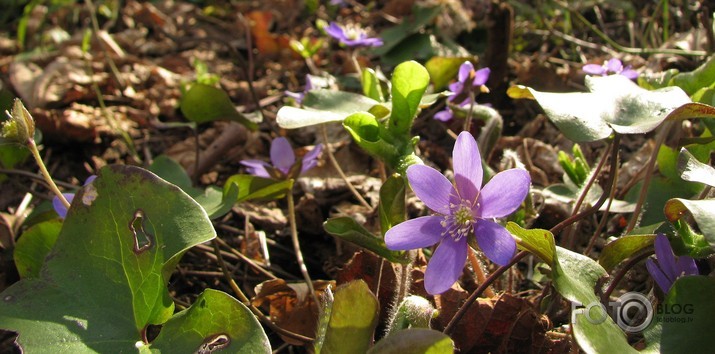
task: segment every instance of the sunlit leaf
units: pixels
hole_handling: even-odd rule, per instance
[[[454,345],[450,337],[441,332],[425,328],[411,328],[399,331],[381,340],[372,348],[366,353],[371,354],[445,354],[454,352]]]
[[[514,222],[507,222],[506,229],[517,238],[517,244],[520,249],[527,250],[540,258],[546,263],[551,266],[553,266],[555,260],[556,252],[554,237],[548,230],[536,229],[524,229]]]
[[[39,277],[40,271],[46,257],[54,246],[62,226],[62,221],[55,219],[39,223],[34,225],[23,232],[21,236],[16,243],[13,256],[20,278]]]
[[[409,134],[409,131],[412,127],[412,123],[430,79],[429,74],[423,66],[414,61],[409,61],[401,64],[396,67],[391,79],[392,85],[392,113],[389,121],[389,125],[388,129],[398,136]]]
[[[438,56],[432,58],[426,62],[425,66],[431,78],[435,90],[440,90],[447,86],[451,80],[455,78],[462,63],[471,59],[468,57],[442,57]]]
[[[655,239],[655,235],[626,235],[608,243],[601,252],[598,262],[608,273],[623,261],[633,256],[645,248],[652,246]]]
[[[703,183],[713,187],[715,187],[715,168],[699,161],[687,150],[685,148],[681,148],[677,162],[677,169],[680,173],[681,178],[687,181]]]
[[[403,263],[408,263],[408,258],[403,252],[391,251],[385,245],[384,240],[374,235],[367,230],[353,219],[348,217],[329,218],[324,224],[324,228],[329,234],[357,245],[366,249],[392,262]]]
[[[231,194],[230,188],[232,184],[238,188],[238,192],[236,202],[255,200],[263,201],[279,199],[284,197],[286,193],[292,189],[293,184],[293,180],[277,180],[250,175],[240,174],[229,177],[224,186],[224,194]]]
[[[378,300],[370,290],[365,282],[360,279],[341,286],[336,290],[330,318],[320,353],[328,353],[361,354],[366,353],[372,344],[372,340],[377,322],[379,310]]]
[[[198,123],[204,123],[219,120],[228,120],[238,122],[252,130],[258,129],[256,123],[237,111],[228,94],[222,89],[207,85],[198,83],[194,83],[181,99],[180,106],[183,115],[189,120]]]
[[[715,278],[703,276],[688,276],[677,279],[666,296],[664,303],[659,306],[663,309],[656,314],[654,322],[660,323],[661,328],[660,337],[660,349],[662,353],[692,353],[707,352],[715,345],[715,341],[710,330],[715,327],[715,301]]]
[[[682,72],[672,77],[670,84],[678,86],[684,90],[688,95],[692,95],[697,91],[702,88],[711,86],[715,80],[715,57],[711,56],[707,61],[691,72]]]
[[[695,200],[691,200],[676,198],[668,201],[665,205],[665,214],[669,221],[673,222],[680,219],[689,212],[699,227],[701,232],[712,248],[715,249],[715,199]]]

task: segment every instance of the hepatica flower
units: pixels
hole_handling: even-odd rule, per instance
[[[271,164],[260,160],[243,160],[239,162],[246,167],[248,173],[259,177],[284,179],[285,178],[295,178],[300,174],[316,166],[318,157],[322,149],[322,144],[318,144],[300,160],[300,170],[297,170],[298,167],[294,152],[287,139],[282,136],[273,140],[271,144],[270,153]]]
[[[449,85],[449,91],[453,94],[446,99],[451,103],[463,108],[467,108],[472,104],[471,99],[470,92],[489,92],[485,85],[490,75],[490,71],[489,67],[476,70],[471,62],[465,61],[460,67],[457,81]],[[434,118],[444,122],[451,120],[454,114],[452,108],[448,105],[444,110],[435,114]]]
[[[330,26],[326,27],[326,32],[332,37],[338,40],[343,44],[349,47],[375,47],[383,45],[383,41],[379,38],[373,38],[368,36],[364,29],[354,25],[341,26],[334,22],[330,22]]]
[[[505,217],[517,210],[529,192],[530,184],[530,177],[527,171],[520,169],[512,169],[497,173],[482,189],[482,177],[483,173],[480,154],[475,140],[468,132],[462,132],[458,137],[453,151],[454,185],[443,175],[433,168],[422,165],[411,165],[406,172],[409,182],[416,195],[433,211],[434,215],[421,217],[406,221],[395,226],[386,233],[385,240],[387,247],[392,250],[406,250],[427,247],[439,243],[429,262],[425,275],[425,288],[429,294],[439,294],[449,289],[458,279],[461,274],[467,258],[467,238],[475,235],[477,243],[486,256],[498,265],[505,265],[510,261],[516,251],[516,242],[509,232],[502,226],[493,221],[494,218]]]
[[[655,242],[655,247],[656,261],[650,258],[646,260],[646,266],[649,272],[663,292],[667,294],[676,279],[682,276],[695,275],[699,274],[695,261],[690,256],[684,256],[676,257],[666,236],[662,234],[657,234]]]
[[[302,102],[304,98],[306,93],[315,88],[313,82],[312,83],[313,78],[310,74],[306,74],[306,81],[303,92],[298,92],[286,91],[284,92],[286,96],[288,96],[294,99],[298,104],[302,104]]]
[[[629,66],[624,67],[621,61],[616,58],[612,58],[602,65],[594,64],[587,64],[582,67],[582,70],[588,74],[605,76],[611,74],[619,74],[628,78],[632,80],[638,78],[638,73]]]
[[[55,196],[52,201],[53,208],[60,217],[60,218],[66,218],[68,210],[60,200],[59,197]],[[66,200],[71,204],[74,198],[75,194],[73,193],[62,193]],[[84,182],[83,186],[86,186],[96,179],[97,175],[91,175]]]

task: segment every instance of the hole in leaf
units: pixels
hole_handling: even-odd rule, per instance
[[[219,333],[206,338],[202,344],[195,353],[200,354],[212,353],[219,350],[226,348],[230,345],[230,338],[227,334]]]
[[[145,231],[145,216],[143,210],[137,209],[134,214],[134,217],[130,223],[129,228],[133,234],[134,240],[134,245],[133,250],[137,255],[142,253],[149,249],[153,244],[153,235]]]

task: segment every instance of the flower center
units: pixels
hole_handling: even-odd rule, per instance
[[[344,33],[347,39],[354,40],[358,40],[360,39],[363,32],[361,28],[354,25],[349,24],[344,27]]]
[[[444,236],[448,235],[456,242],[467,236],[471,229],[474,219],[471,206],[467,201],[461,200],[461,204],[450,204],[450,209],[451,213],[449,215],[445,215],[443,220],[441,222],[441,226],[443,226],[444,230],[441,235]]]

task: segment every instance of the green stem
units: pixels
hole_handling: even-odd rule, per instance
[[[51,177],[39,153],[39,151],[35,143],[34,139],[30,138],[26,143],[28,148],[31,152],[38,165],[43,176],[48,185],[51,190],[59,199],[65,207],[69,209],[70,204],[59,189]]]
[[[308,273],[300,247],[297,230],[295,215],[295,206],[292,191],[287,192],[288,213],[290,228],[291,238],[299,267],[308,287],[310,293],[314,300],[316,305],[321,304],[315,292],[312,281]]]

